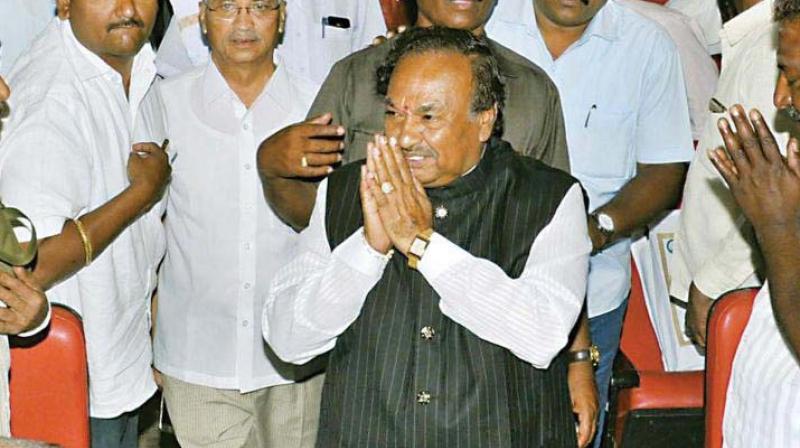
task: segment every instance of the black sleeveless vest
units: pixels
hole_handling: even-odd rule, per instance
[[[397,252],[388,265],[382,277],[368,295],[358,319],[340,336],[330,355],[323,394],[317,447],[520,447],[573,448],[577,445],[566,376],[566,359],[559,355],[547,370],[536,369],[506,349],[481,339],[440,313],[438,295],[420,273],[407,267],[407,259]],[[569,175],[517,154],[504,141],[492,140],[476,169],[446,187],[426,190],[434,208],[445,207],[447,216],[434,218],[434,230],[474,255],[494,262],[514,279],[522,274],[533,240],[550,221],[569,188],[577,182]],[[337,169],[328,179],[326,231],[333,249],[363,225],[359,194],[359,162]]]

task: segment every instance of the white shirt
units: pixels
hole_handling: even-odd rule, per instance
[[[755,248],[751,230],[724,181],[708,157],[708,151],[724,144],[717,128],[717,120],[726,114],[709,112],[709,119],[688,172],[683,197],[683,202],[672,267],[671,295],[687,301],[690,283],[694,281],[699,290],[709,297],[716,298],[728,291],[740,288],[757,286],[762,283],[757,274],[755,261],[760,258]],[[723,65],[715,98],[727,107],[740,103],[749,108],[758,108],[773,130],[780,149],[784,152],[788,139],[788,119],[778,112],[773,103],[773,95],[778,75],[776,51],[777,25],[772,22],[773,0],[764,0],[726,23],[721,33],[722,39]]]
[[[584,203],[580,186],[574,185],[565,196],[551,221],[539,234],[532,245],[526,265],[519,278],[511,279],[494,263],[474,256],[435,232],[417,268],[440,297],[439,305],[443,314],[481,338],[503,347],[538,368],[546,368],[565,344],[582,306],[585,290],[588,255],[592,248],[587,233]],[[309,226],[301,235],[299,255],[275,276],[269,291],[263,316],[264,337],[282,359],[300,364],[334,348],[337,338],[358,318],[368,293],[382,277],[388,260],[370,247],[360,229],[332,251],[326,235],[325,220],[327,181],[322,181]]]
[[[719,33],[722,26],[722,20],[718,5],[717,0],[669,0],[666,4],[667,7],[680,11],[686,15],[695,19],[702,29],[705,40],[706,47],[709,54],[720,54],[720,38]]]
[[[609,0],[596,14],[580,39],[554,61],[546,46],[535,17],[533,2],[529,0],[506,0],[499,2],[486,28],[489,36],[527,58],[544,69],[558,87],[564,114],[572,174],[581,182],[589,197],[589,209],[594,210],[610,201],[636,173],[637,163],[654,164],[683,162],[692,159],[693,149],[685,86],[678,53],[674,43],[660,26],[613,0]],[[588,313],[593,317],[612,311],[623,303],[630,287],[630,239],[622,239],[591,258],[588,286]]]
[[[93,211],[106,203],[129,185],[126,166],[132,143],[130,133],[139,104],[155,77],[152,50],[146,45],[134,61],[128,101],[119,74],[79,43],[73,34],[69,23],[54,19],[45,32],[18,61],[8,80],[14,93],[10,100],[13,111],[0,144],[0,195],[7,204],[25,211],[35,226],[41,239],[61,233],[65,221]],[[155,285],[155,269],[164,251],[163,232],[157,212],[151,212],[130,225],[93,263],[49,290],[48,299],[68,305],[82,315],[87,347],[90,382],[91,417],[110,418],[137,408],[152,395],[156,388],[152,378],[148,315],[151,293]]]
[[[275,362],[262,338],[261,315],[268,286],[274,274],[292,255],[298,234],[279,220],[265,200],[256,167],[256,152],[261,141],[289,124],[303,120],[314,97],[315,87],[290,74],[278,60],[278,67],[259,97],[248,110],[231,89],[213,62],[179,76],[162,81],[153,88],[143,108],[143,122],[153,133],[148,140],[160,141],[169,137],[171,150],[176,152],[167,202],[167,253],[159,275],[159,299],[154,346],[155,365],[162,372],[189,383],[247,392],[268,386],[293,382],[294,367]]]
[[[616,0],[619,2],[662,26],[675,43],[680,56],[683,73],[686,84],[693,140],[699,140],[708,117],[708,103],[712,96],[716,87],[718,76],[717,66],[706,50],[703,34],[695,20],[676,10],[667,8],[658,4],[642,0]]]
[[[800,440],[800,365],[783,338],[778,327],[771,304],[768,285],[757,294],[752,313],[743,334],[734,359],[730,382],[728,386],[723,425],[723,447],[728,448],[772,448],[797,447]]]
[[[386,28],[379,0],[290,0],[286,2],[287,16],[283,43],[277,48],[277,52],[291,72],[301,75],[319,84],[323,82],[335,62],[351,53],[368,46],[374,37],[386,34]],[[198,0],[171,0],[175,13],[159,49],[157,63],[160,75],[168,77],[198,66],[204,66],[208,58],[208,47],[204,44],[198,21]],[[323,25],[323,19],[331,16],[349,19],[350,28],[341,28]]]
[[[0,55],[0,76],[8,75],[15,61],[28,47],[37,35],[43,31],[54,17],[56,9],[55,0],[1,0],[0,5]]]

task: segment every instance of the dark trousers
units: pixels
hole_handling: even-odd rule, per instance
[[[627,298],[620,307],[607,313],[589,319],[590,332],[593,343],[598,346],[601,356],[599,365],[595,372],[595,378],[599,396],[600,414],[593,448],[599,448],[601,443],[608,399],[609,388],[613,367],[614,360],[619,350],[621,331],[627,305]]]
[[[138,409],[110,419],[94,418],[90,418],[91,444],[91,448],[137,448],[138,444]]]

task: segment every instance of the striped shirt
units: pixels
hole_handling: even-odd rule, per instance
[[[724,448],[737,448],[754,447],[765,448],[792,447],[800,445],[800,365],[783,338],[777,325],[771,304],[768,286],[764,286],[756,297],[750,319],[746,327],[734,360],[732,376],[728,389],[723,424]]]

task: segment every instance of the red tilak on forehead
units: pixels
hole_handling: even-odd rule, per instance
[[[398,108],[401,113],[405,115],[409,115],[411,112],[410,108],[406,103],[406,99],[407,98],[403,97]]]

